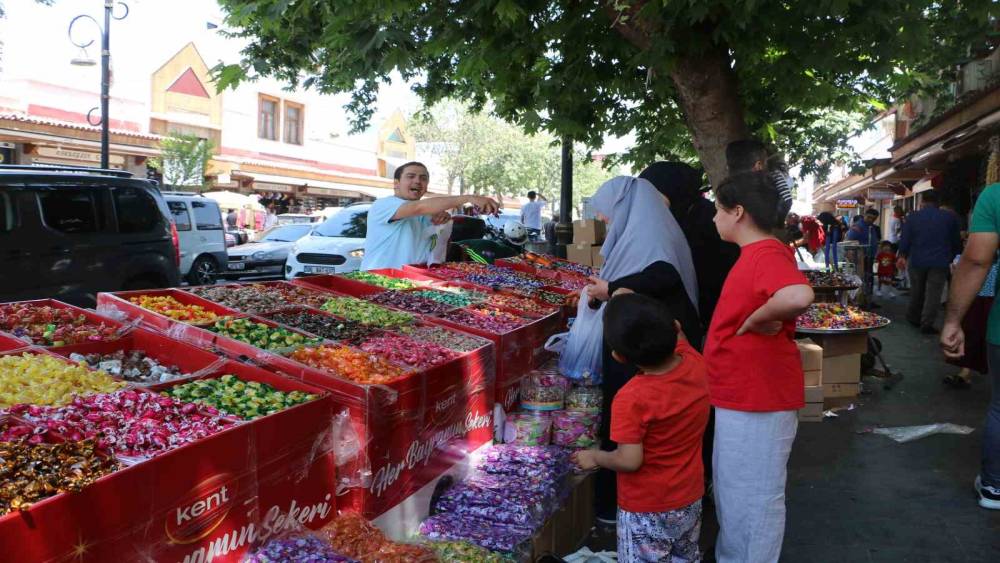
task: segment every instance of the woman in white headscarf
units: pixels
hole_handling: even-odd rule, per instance
[[[698,301],[698,287],[688,243],[664,198],[650,182],[639,178],[620,176],[605,182],[590,201],[599,218],[608,223],[608,232],[600,253],[605,261],[598,276],[593,277],[586,291],[591,300],[605,301],[622,292],[638,293],[660,300],[668,306],[694,348],[701,350],[703,334],[696,305]],[[600,432],[603,450],[612,451],[618,446],[610,440],[610,407],[615,394],[637,372],[634,368],[617,362],[611,356],[610,350],[605,346],[602,371],[603,409]],[[615,476],[613,472],[600,471],[597,480],[598,519],[613,523],[617,509]]]

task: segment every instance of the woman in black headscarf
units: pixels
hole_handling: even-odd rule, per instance
[[[739,246],[722,241],[712,219],[716,212],[714,204],[701,195],[702,172],[684,163],[660,161],[648,166],[639,176],[651,183],[668,199],[671,211],[688,241],[697,278],[699,300],[698,307],[703,327],[707,330],[726,277],[739,256]]]

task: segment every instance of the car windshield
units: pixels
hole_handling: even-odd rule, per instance
[[[305,224],[294,224],[275,227],[266,232],[259,242],[293,242],[305,236],[311,229],[313,225]]]
[[[370,206],[359,206],[342,210],[322,223],[315,229],[314,234],[319,236],[330,237],[361,238],[365,238],[367,231],[367,217]]]

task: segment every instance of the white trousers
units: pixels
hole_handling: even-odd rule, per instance
[[[777,563],[781,553],[786,517],[785,492],[787,473],[787,463],[796,434],[798,421],[796,411],[766,412],[747,412],[716,408],[715,438],[713,454],[713,476],[715,505],[720,528],[716,549],[717,563]]]

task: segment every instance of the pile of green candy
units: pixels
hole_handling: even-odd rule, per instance
[[[349,320],[359,322],[365,325],[381,327],[393,327],[411,324],[414,320],[413,315],[388,309],[363,300],[350,297],[336,297],[326,302],[321,308],[333,314]]]
[[[432,548],[441,563],[513,563],[514,560],[504,555],[490,551],[470,543],[461,541],[444,541],[442,542],[433,542],[427,545]]]
[[[227,317],[219,320],[209,328],[212,332],[250,344],[261,349],[273,351],[321,343],[321,339],[308,337],[281,327],[274,327],[247,319],[242,319]]]
[[[364,283],[392,290],[403,290],[418,287],[415,283],[410,280],[390,277],[365,271],[358,271],[345,274],[343,277]]]
[[[455,292],[432,290],[421,290],[410,292],[414,295],[424,298],[429,299],[458,308],[466,307],[473,304],[483,301],[483,299],[477,299],[469,292]]]
[[[254,381],[244,381],[233,375],[226,374],[218,378],[198,380],[173,387],[162,393],[167,396],[184,402],[199,403],[212,406],[223,412],[246,420],[250,420],[278,412],[293,406],[315,399],[316,395],[300,391],[282,392],[267,384]]]

